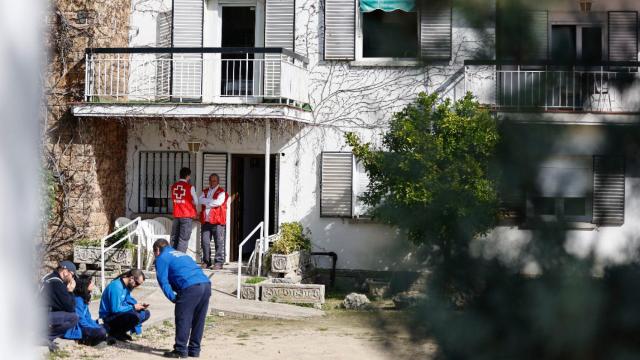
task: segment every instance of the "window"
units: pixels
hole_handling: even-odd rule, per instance
[[[182,167],[188,167],[192,170],[191,179],[192,184],[197,184],[196,165],[196,156],[188,152],[170,152],[166,151],[152,152],[143,151],[139,153],[138,184],[138,213],[166,214],[172,213],[173,209],[169,188],[171,184],[178,180],[179,176],[179,172]]]
[[[361,13],[362,33],[362,58],[417,58],[418,40],[418,35],[417,16],[416,12],[408,12],[397,10],[390,12],[379,10],[369,12]]]
[[[588,63],[597,63],[603,60],[603,42],[602,38],[603,34],[601,26],[595,25],[582,26],[578,25],[552,25],[552,59],[557,62],[562,63],[570,63],[576,61]]]
[[[527,195],[527,216],[549,221],[564,220],[574,222],[591,222],[592,212],[593,184],[593,166],[591,157],[565,156],[550,158],[539,165],[535,182],[536,188]]]
[[[360,198],[367,191],[369,184],[369,179],[363,164],[355,159],[352,153],[348,152],[323,152],[322,155],[320,207],[321,217],[333,217],[366,218],[370,218],[370,210]]]

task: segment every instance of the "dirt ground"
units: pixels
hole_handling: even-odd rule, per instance
[[[379,313],[334,310],[327,313],[326,317],[299,321],[237,319],[217,316],[210,316],[207,321],[201,356],[204,359],[258,359],[262,360],[279,359],[371,359],[430,359],[436,350],[435,345],[428,341],[413,343],[399,322],[404,314],[393,311],[387,311]],[[51,359],[156,359],[162,356],[163,352],[171,349],[173,344],[174,328],[172,323],[167,321],[161,326],[146,330],[142,336],[129,343],[120,343],[100,349],[96,349],[85,346],[75,345],[52,355]],[[388,324],[383,331],[379,323],[381,319]]]

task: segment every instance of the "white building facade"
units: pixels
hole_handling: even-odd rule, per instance
[[[493,110],[514,136],[526,136],[536,150],[538,173],[520,181],[504,195],[507,220],[486,239],[499,245],[491,255],[507,258],[531,237],[531,219],[571,218],[568,248],[581,256],[594,249],[603,260],[623,261],[635,239],[639,163],[636,154],[640,108],[637,86],[638,3],[597,1],[587,6],[579,1],[541,2],[525,10],[534,42],[524,56],[513,58],[499,54],[505,13],[495,1],[476,2],[442,1],[300,0],[132,0],[129,49],[89,49],[87,55],[85,102],[74,107],[76,117],[97,117],[101,121],[125,121],[128,125],[127,190],[127,216],[171,216],[169,188],[181,166],[190,166],[198,192],[205,186],[208,174],[217,173],[228,192],[237,195],[231,205],[227,252],[230,260],[238,258],[237,246],[259,222],[267,220],[270,235],[276,233],[282,222],[299,221],[311,230],[314,250],[337,252],[339,269],[400,270],[413,268],[412,251],[397,230],[370,221],[358,197],[367,187],[366,175],[346,146],[343,134],[355,131],[363,140],[377,143],[393,113],[412,101],[420,91],[436,92],[456,100],[469,90]]]

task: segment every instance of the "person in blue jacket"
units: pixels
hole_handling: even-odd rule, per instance
[[[211,284],[209,279],[190,256],[171,247],[167,240],[159,239],[153,245],[153,251],[156,258],[155,263],[158,283],[166,297],[175,304],[175,318],[176,330],[174,350],[163,353],[165,357],[173,358],[200,357],[201,344],[211,291]]]
[[[147,309],[149,304],[144,303],[140,304],[131,295],[131,291],[143,284],[145,277],[143,272],[138,269],[133,269],[122,274],[112,281],[105,289],[102,295],[99,311],[99,317],[103,320],[105,327],[110,335],[117,340],[124,341],[131,341],[132,339],[128,332],[134,332],[139,335],[142,330],[141,324],[150,317],[150,313]]]
[[[92,318],[88,305],[89,305],[94,287],[92,277],[88,275],[80,275],[76,281],[76,286],[74,290],[75,300],[75,311],[79,318],[79,322],[72,328],[67,330],[64,336],[65,339],[77,340],[84,345],[94,346],[99,344],[107,339],[107,332],[105,328]]]

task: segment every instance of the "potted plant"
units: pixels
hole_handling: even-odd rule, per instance
[[[80,264],[81,269],[86,269],[86,264],[100,264],[101,260],[101,244],[99,239],[82,239],[74,243],[74,251],[73,262]],[[129,239],[118,244],[115,248],[110,250],[105,253],[105,265],[113,268],[132,267],[133,263],[135,245]],[[129,230],[123,228],[105,242],[105,249],[109,247],[127,235]]]
[[[276,273],[289,273],[297,271],[303,267],[308,262],[308,255],[311,249],[311,243],[310,238],[311,234],[309,230],[304,228],[299,222],[282,223],[280,234],[270,249],[267,257],[270,261],[271,272]]]
[[[240,299],[254,300],[258,301],[260,297],[260,284],[264,282],[266,278],[260,276],[256,276],[245,280],[241,285],[240,292]]]

